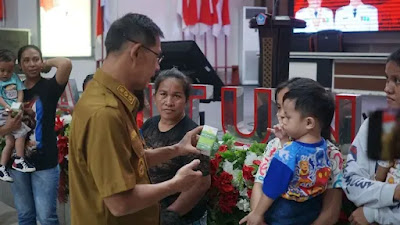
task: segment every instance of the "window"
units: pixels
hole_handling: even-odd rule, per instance
[[[44,57],[54,57],[58,56],[73,57],[88,57],[92,56],[92,50],[91,35],[92,31],[91,22],[91,0],[40,0],[40,23],[41,49]]]

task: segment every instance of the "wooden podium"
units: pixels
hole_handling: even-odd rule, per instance
[[[250,20],[250,27],[259,30],[260,49],[259,66],[259,84],[261,87],[272,88],[276,87],[281,82],[288,80],[289,76],[289,64],[290,42],[293,30],[293,28],[302,28],[306,27],[305,21],[292,18],[285,16],[276,16],[273,20],[271,15],[260,14]]]

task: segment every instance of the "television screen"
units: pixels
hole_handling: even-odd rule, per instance
[[[335,29],[344,32],[358,32],[381,31],[400,31],[400,0],[296,0],[294,8],[295,18],[306,21],[307,25],[306,28],[294,29],[294,33],[311,33],[323,30],[330,30]]]

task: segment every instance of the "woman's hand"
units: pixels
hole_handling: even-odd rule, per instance
[[[41,72],[46,73],[48,73],[50,71],[52,67],[48,65],[46,60],[43,60],[43,62],[41,66]]]
[[[240,220],[239,224],[243,224],[246,223],[248,225],[266,225],[265,221],[264,223],[264,219],[263,215],[258,215],[252,212]]]

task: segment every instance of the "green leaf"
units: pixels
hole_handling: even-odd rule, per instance
[[[221,157],[228,160],[230,162],[232,162],[236,160],[235,153],[231,151],[228,151],[220,153]]]
[[[229,150],[230,149],[233,147],[233,146],[235,142],[235,138],[232,134],[228,133],[225,133],[222,138],[223,144],[227,145]]]
[[[250,146],[249,151],[256,153],[258,156],[263,154],[266,147],[266,144],[262,143],[259,143],[255,142]]]

